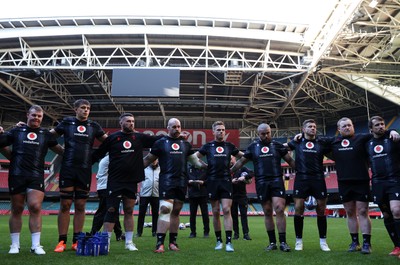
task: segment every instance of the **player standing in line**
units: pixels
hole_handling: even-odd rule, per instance
[[[107,212],[104,219],[104,230],[108,232],[109,240],[110,241],[116,218],[118,218],[119,212],[119,207],[122,200],[124,213],[125,245],[125,249],[132,251],[138,251],[137,247],[133,242],[133,234],[134,226],[133,209],[136,202],[137,194],[137,184],[145,179],[144,173],[143,156],[143,149],[151,147],[155,141],[162,136],[152,136],[141,133],[135,132],[134,128],[135,120],[133,114],[125,113],[119,117],[119,123],[122,130],[110,134],[93,154],[93,161],[97,161],[108,153],[110,161],[109,164],[107,188],[107,196],[106,200],[107,206]]]
[[[92,168],[92,149],[95,139],[97,139],[102,142],[107,136],[99,124],[88,119],[91,107],[89,101],[84,99],[80,99],[74,102],[75,117],[66,117],[58,124],[56,128],[51,130],[56,136],[64,136],[65,151],[62,162],[59,184],[60,190],[60,207],[58,217],[58,235],[59,233],[58,243],[54,251],[59,253],[66,250],[67,237],[70,220],[70,211],[72,202],[74,202],[73,235],[71,250],[77,250],[77,239],[79,234],[83,229],[85,218],[85,207],[89,194],[91,182]]]
[[[291,150],[295,150],[295,162],[296,174],[293,190],[293,196],[295,204],[295,209],[294,224],[296,237],[295,250],[299,251],[303,250],[303,243],[304,209],[304,201],[309,196],[314,196],[317,200],[317,223],[320,241],[320,247],[322,251],[331,251],[326,241],[327,229],[327,218],[325,213],[327,202],[327,190],[324,177],[323,162],[324,155],[331,151],[329,146],[323,141],[316,137],[316,122],[311,119],[303,121],[303,129],[304,137],[299,141],[293,140],[287,144]]]
[[[398,243],[400,236],[400,200],[399,196],[400,192],[400,143],[392,141],[386,131],[385,123],[383,117],[375,116],[370,118],[368,126],[374,137],[365,144],[369,157],[370,165],[372,173],[372,194],[374,202],[378,205],[383,214],[384,222],[390,237],[395,244],[395,249],[388,255],[396,255],[398,251]]]
[[[169,250],[176,251],[180,250],[177,243],[177,238],[179,226],[179,217],[185,198],[188,180],[187,171],[187,161],[198,167],[204,166],[194,154],[191,144],[180,137],[181,133],[181,124],[179,120],[175,118],[171,118],[167,124],[168,135],[156,141],[152,147],[150,152],[144,159],[144,165],[147,166],[157,159],[159,160],[160,169],[159,182],[159,191],[160,205],[159,216],[157,226],[157,239],[155,253],[164,253],[165,249],[164,244],[166,233],[169,229]]]
[[[370,187],[369,168],[367,158],[368,156],[364,146],[367,141],[372,137],[371,134],[355,134],[353,123],[349,118],[344,117],[337,122],[337,126],[340,136],[331,138],[330,143],[332,150],[332,157],[335,163],[337,174],[339,193],[340,199],[342,200],[347,216],[347,222],[352,241],[349,247],[348,251],[353,252],[361,250],[361,253],[368,254],[371,252],[371,221],[369,217],[368,205],[370,198]],[[362,247],[360,246],[358,233],[360,227],[363,238],[363,243]]]
[[[20,250],[20,234],[22,226],[22,215],[26,201],[29,211],[29,228],[31,233],[32,243],[31,252],[38,255],[44,255],[45,252],[40,244],[41,231],[42,227],[41,210],[44,197],[44,169],[45,157],[49,148],[59,155],[63,155],[63,148],[57,142],[54,136],[46,129],[40,128],[43,117],[43,109],[37,105],[32,105],[28,111],[26,125],[22,125],[13,129],[6,133],[0,135],[0,148],[6,147],[5,154],[10,160],[9,178],[8,179],[11,202],[11,213],[9,221],[10,234],[12,243],[10,247],[9,254],[18,254]],[[12,151],[8,150],[8,145],[12,145]]]
[[[214,140],[202,146],[196,154],[200,158],[206,155],[208,164],[207,173],[207,188],[209,199],[211,203],[213,216],[213,224],[217,242],[214,250],[221,250],[223,247],[223,243],[221,230],[220,211],[220,205],[221,203],[224,219],[224,225],[226,240],[225,250],[228,252],[233,252],[234,250],[231,240],[232,240],[232,231],[233,227],[231,212],[233,187],[232,186],[232,179],[230,171],[230,166],[231,156],[240,157],[244,154],[236,148],[236,146],[229,142],[225,142],[225,124],[221,121],[217,121],[213,123],[212,128]]]
[[[256,183],[256,188],[257,196],[260,201],[263,208],[265,220],[264,220],[270,244],[266,247],[266,251],[270,251],[278,249],[277,244],[275,230],[275,226],[273,217],[274,210],[276,214],[276,226],[278,230],[280,244],[279,247],[281,251],[288,252],[291,250],[286,240],[286,217],[284,211],[286,203],[285,194],[285,188],[282,174],[281,159],[284,159],[293,169],[295,166],[295,162],[289,154],[286,147],[282,144],[276,141],[272,140],[271,127],[267,124],[263,123],[258,126],[257,131],[259,138],[249,145],[243,156],[231,169],[234,172],[243,166],[250,160],[252,160],[254,167]]]

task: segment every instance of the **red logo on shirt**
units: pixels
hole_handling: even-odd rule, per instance
[[[130,141],[124,141],[123,143],[123,147],[126,149],[130,149],[132,145]]]
[[[306,148],[311,149],[315,148],[314,147],[314,143],[312,142],[307,142],[306,144]]]
[[[341,143],[342,147],[348,147],[350,145],[350,141],[346,139],[343,139]]]
[[[175,151],[179,150],[180,148],[179,144],[175,143],[174,142],[171,146],[171,148]]]
[[[81,125],[77,127],[77,131],[80,133],[84,133],[86,131],[86,127]]]
[[[217,147],[216,150],[216,152],[220,154],[224,152],[224,148],[222,147]]]
[[[29,133],[28,133],[27,137],[29,140],[33,140],[37,139],[37,134],[33,132]]]
[[[377,153],[381,153],[383,150],[384,149],[382,145],[378,145],[374,147],[374,152]]]
[[[262,154],[263,152],[264,154],[269,152],[269,148],[267,147],[262,147],[261,150]]]

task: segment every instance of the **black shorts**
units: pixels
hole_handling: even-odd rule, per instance
[[[309,196],[313,196],[317,199],[323,199],[327,198],[327,191],[326,184],[324,179],[299,179],[295,178],[293,190],[293,198],[298,198],[305,199]]]
[[[161,185],[159,187],[159,197],[160,201],[163,200],[171,200],[169,199],[176,200],[174,199],[184,202],[185,200],[186,192],[187,188],[181,187],[171,187],[167,186],[165,187]]]
[[[400,200],[400,196],[395,196],[399,194],[400,194],[400,178],[399,180],[395,180],[391,179],[392,180],[378,180],[380,181],[373,180],[372,183],[372,195],[374,203],[379,204],[385,203],[389,202],[393,200]]]
[[[279,178],[276,178],[265,180],[264,179],[262,183],[256,183],[256,188],[257,196],[260,202],[264,202],[268,201],[272,199],[272,197],[278,197],[285,198],[285,188],[284,183],[282,177],[277,177]]]
[[[369,180],[347,180],[345,181],[338,181],[339,194],[340,198],[343,203],[354,201],[369,202],[371,197],[370,187],[369,182]]]
[[[60,173],[59,185],[60,189],[71,187],[78,187],[83,190],[85,191],[89,191],[90,190],[91,180],[91,175],[92,173],[91,168],[87,168],[71,167],[62,166]]]
[[[137,195],[136,192],[129,188],[125,189],[120,189],[114,192],[108,192],[106,199],[107,209],[112,208],[119,209],[119,206],[121,201],[124,197],[130,199],[135,200],[137,199]]]
[[[27,189],[31,189],[38,190],[44,192],[44,178],[40,177],[32,177],[13,175],[9,175],[8,179],[9,193],[12,195],[24,193],[26,193]]]
[[[114,193],[120,195],[122,195],[129,198],[133,198],[132,195],[133,193],[134,195],[136,200],[136,196],[138,184],[133,182],[126,183],[120,182],[110,182],[110,180],[107,184],[107,193],[110,194]]]
[[[207,189],[208,197],[210,200],[231,199],[232,199],[232,193],[233,191],[232,182],[227,180],[208,180],[207,183]]]

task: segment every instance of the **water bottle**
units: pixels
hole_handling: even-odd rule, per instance
[[[96,237],[93,237],[93,248],[92,255],[95,256],[99,256],[100,254],[100,248],[101,244],[99,243],[101,243],[100,238]]]
[[[93,240],[92,238],[88,238],[85,243],[84,250],[84,256],[92,256],[93,252]]]
[[[99,234],[100,242],[100,250],[99,255],[108,255],[109,250],[108,239],[108,233],[106,232],[101,232],[103,233]]]
[[[83,256],[84,254],[85,238],[86,238],[85,233],[81,232],[80,232],[77,239],[77,246],[76,255]]]

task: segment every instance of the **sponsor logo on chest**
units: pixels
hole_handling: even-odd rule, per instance
[[[38,137],[36,133],[32,132],[28,133],[26,137],[27,137],[28,140],[23,140],[23,143],[28,144],[39,145],[39,142],[35,141]]]
[[[90,136],[86,133],[87,129],[85,126],[81,125],[80,125],[76,127],[76,131],[78,131],[73,134],[76,136],[84,137],[88,137]]]
[[[216,146],[215,153],[214,157],[226,157],[226,154],[223,152],[225,151],[223,147],[219,146],[217,148]]]

